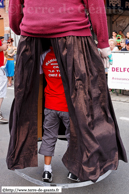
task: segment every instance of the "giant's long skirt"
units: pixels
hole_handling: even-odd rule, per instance
[[[105,74],[103,65],[97,49],[91,37],[78,37],[68,36],[70,37],[57,38],[51,39],[52,44],[59,66],[62,78],[70,115],[70,130],[71,134],[69,146],[63,158],[63,162],[69,171],[78,176],[81,181],[90,180],[95,181],[103,174],[109,170],[116,170],[118,166],[118,160],[120,159],[127,162],[126,154],[120,135],[119,130],[112,105],[106,82]],[[15,99],[12,106],[10,117],[10,140],[7,158],[7,164],[9,169],[14,169],[37,166],[37,107],[39,84],[39,77],[40,55],[42,51],[42,45],[44,51],[46,48],[46,40],[44,39],[21,36],[17,53],[17,60],[15,74]]]

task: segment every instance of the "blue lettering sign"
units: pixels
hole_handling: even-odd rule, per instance
[[[5,7],[4,4],[4,0],[0,0],[0,8],[4,8]]]

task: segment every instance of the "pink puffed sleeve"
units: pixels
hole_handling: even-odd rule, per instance
[[[109,37],[108,35],[107,20],[106,13],[105,9],[104,0],[84,0],[84,2],[88,11],[90,15],[92,26],[95,34],[96,34],[98,41],[98,48],[104,48],[109,47],[108,41]]]
[[[9,3],[9,23],[10,27],[14,32],[15,34],[20,35],[20,24],[23,17],[22,8],[23,3],[24,5],[24,0],[10,0]]]

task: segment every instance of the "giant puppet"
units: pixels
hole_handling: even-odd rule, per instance
[[[40,54],[46,49],[48,40],[50,40],[56,56],[60,70],[64,88],[69,111],[70,127],[70,139],[69,146],[62,160],[67,169],[75,175],[82,181],[91,180],[95,182],[100,176],[109,170],[117,170],[119,158],[127,163],[126,153],[120,135],[119,130],[106,83],[104,68],[96,46],[91,36],[89,19],[85,13],[85,6],[89,12],[93,28],[98,40],[98,49],[109,49],[107,23],[104,4],[104,0],[76,0],[72,1],[64,0],[44,0],[42,1],[38,0],[34,1],[26,0],[10,0],[9,9],[9,13],[10,27],[16,34],[21,35],[17,52],[17,62],[15,72],[15,98],[11,107],[9,130],[10,128],[10,140],[7,157],[7,164],[9,169],[18,169],[37,166],[37,108],[39,85],[39,78]]]

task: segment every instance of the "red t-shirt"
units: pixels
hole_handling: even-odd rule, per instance
[[[4,65],[4,54],[2,50],[0,53],[0,67]],[[2,43],[0,39],[0,46],[2,46]]]
[[[42,66],[45,77],[47,84],[44,91],[45,95],[45,108],[46,108],[59,111],[68,112],[68,109],[65,94],[63,85],[62,81],[58,64],[54,53],[52,47],[50,48],[50,52],[48,52],[45,58]]]

